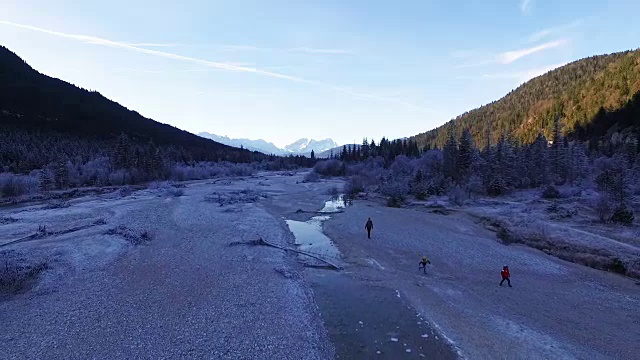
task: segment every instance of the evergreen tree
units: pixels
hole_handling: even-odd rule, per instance
[[[39,187],[41,191],[46,192],[52,189],[53,181],[50,174],[48,169],[44,168],[40,170],[38,175],[39,179]]]
[[[129,169],[131,166],[131,145],[128,137],[126,134],[122,134],[118,137],[114,152],[113,165],[115,169]]]
[[[65,163],[61,162],[56,165],[55,172],[55,185],[57,189],[66,189],[69,183],[69,175],[67,167]]]
[[[548,145],[547,140],[541,132],[539,134],[535,142],[530,146],[530,150],[529,152],[530,158],[528,162],[529,168],[529,178],[531,182],[531,186],[537,187],[548,183],[549,177],[547,167],[548,157],[547,153]]]
[[[311,159],[311,160],[315,160],[315,154],[314,150],[312,150],[310,155]]]
[[[462,182],[466,180],[470,175],[470,170],[472,165],[474,149],[473,142],[469,130],[465,129],[462,134],[460,140],[458,147],[457,158],[456,162],[458,175],[458,181]]]
[[[453,132],[451,132],[448,140],[444,147],[443,162],[443,166],[444,174],[445,178],[449,178],[456,182],[459,180],[459,174],[457,166],[458,156],[458,145],[456,140],[453,135]]]

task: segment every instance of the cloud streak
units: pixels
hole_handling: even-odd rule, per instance
[[[464,76],[458,76],[457,79],[470,79],[474,78],[493,79],[512,79],[516,80],[520,83],[523,83],[531,79],[568,64],[565,62],[551,65],[519,71],[511,72],[489,73],[482,74],[478,75]]]
[[[520,9],[523,14],[529,14],[531,11],[533,5],[533,1],[535,0],[521,0],[520,5]]]
[[[172,43],[127,43],[127,45],[137,47],[172,47],[179,46],[182,44]]]
[[[415,111],[419,111],[434,114],[437,113],[432,109],[408,103],[402,100],[377,96],[370,94],[352,91],[346,88],[303,78],[251,67],[235,65],[231,63],[217,62],[156,50],[149,49],[129,44],[92,36],[72,34],[60,32],[23,24],[0,20],[0,24],[2,24],[59,37],[70,39],[90,44],[123,49],[169,59],[177,60],[196,64],[211,68],[235,72],[251,73],[268,77],[299,83],[313,85],[359,98],[379,101],[399,105]]]
[[[552,35],[555,35],[566,32],[569,30],[579,27],[584,24],[584,19],[579,19],[572,22],[558,26],[546,28],[532,34],[528,38],[528,42],[532,43],[540,41]]]
[[[559,47],[568,43],[568,40],[564,39],[553,41],[541,44],[533,47],[511,51],[503,52],[497,56],[497,61],[502,64],[510,64],[524,57],[543,51]]]

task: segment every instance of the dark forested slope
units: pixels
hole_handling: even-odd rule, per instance
[[[23,171],[43,166],[54,160],[59,161],[69,157],[97,155],[99,151],[106,153],[118,137],[125,133],[132,143],[146,145],[150,144],[171,155],[177,160],[212,160],[247,161],[264,158],[263,155],[227,146],[195,135],[177,128],[151,120],[108,99],[97,92],[84,90],[61,80],[49,77],[38,72],[7,48],[0,46],[0,156],[6,169]],[[49,143],[48,150],[42,147]],[[32,160],[24,162],[28,156]]]
[[[455,119],[440,127],[413,137],[421,147],[428,146],[441,146],[446,142],[449,131],[453,131],[458,138],[463,130],[467,127],[477,144],[483,146],[490,141],[494,144],[501,135],[511,136],[520,142],[531,143],[541,131],[549,138],[553,130],[553,123],[556,116],[562,116],[561,124],[563,133],[579,134],[582,140],[597,140],[603,136],[611,134],[611,130],[622,131],[626,130],[611,115],[607,117],[609,127],[594,126],[594,120],[604,117],[604,113],[613,113],[632,102],[633,96],[640,92],[640,50],[636,50],[586,58],[571,63],[528,81],[501,99],[463,114]],[[627,119],[622,121],[627,128],[632,127],[636,129],[640,126],[638,118],[634,122]]]

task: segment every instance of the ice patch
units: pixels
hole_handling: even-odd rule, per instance
[[[407,353],[411,353],[413,351],[411,349],[407,349],[405,350]]]
[[[367,260],[367,261],[370,265],[375,266],[379,269],[381,270],[385,270],[385,269],[379,262],[374,259],[370,258],[365,259]]]
[[[427,338],[430,336],[427,334],[422,334],[421,337],[426,339]]]
[[[396,295],[399,299],[400,298],[400,294],[398,290],[396,290]]]
[[[398,342],[398,338],[393,337],[389,339],[392,341],[393,342]]]

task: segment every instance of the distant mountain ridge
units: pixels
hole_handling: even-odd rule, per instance
[[[318,140],[303,138],[281,148],[272,143],[262,139],[253,140],[244,138],[230,138],[226,136],[222,136],[201,131],[198,135],[229,146],[240,147],[253,151],[258,151],[266,154],[283,155],[304,155],[309,156],[312,150],[316,155],[338,146],[336,142],[331,139]]]

